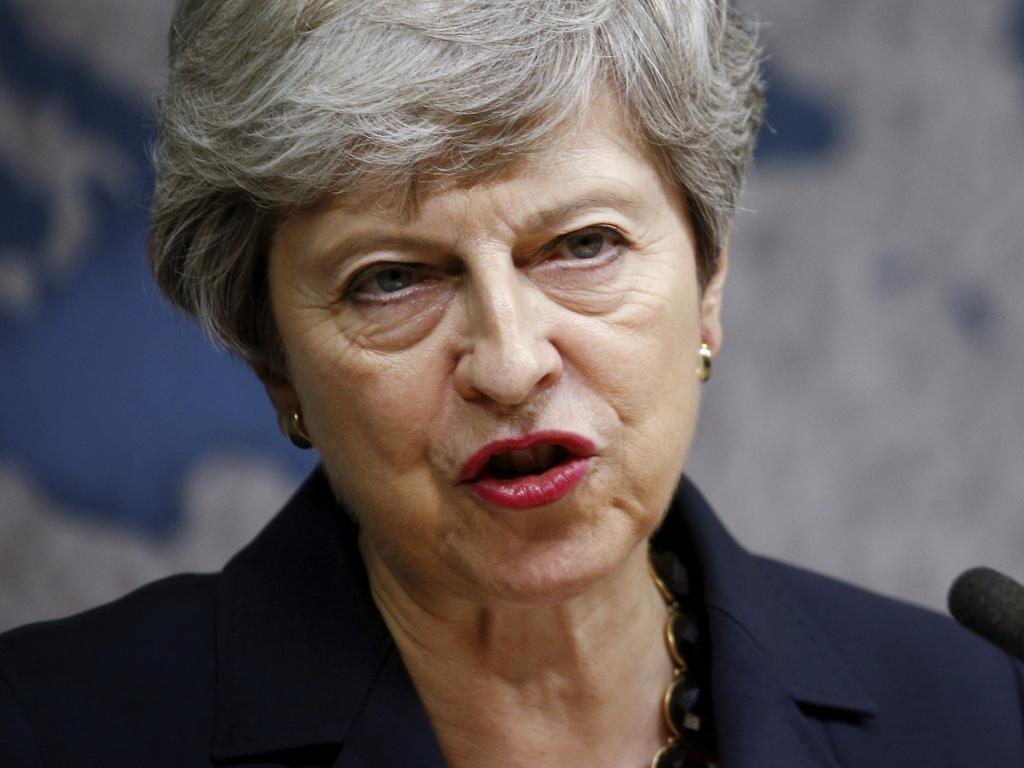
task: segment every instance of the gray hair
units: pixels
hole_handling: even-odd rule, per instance
[[[148,251],[156,281],[171,302],[199,320],[206,332],[259,368],[284,374],[285,364],[270,305],[265,264],[274,228],[284,214],[330,194],[371,190],[410,198],[423,176],[469,178],[487,175],[539,151],[608,90],[618,100],[639,143],[685,196],[696,235],[698,272],[702,288],[713,273],[729,228],[763,111],[758,46],[744,24],[724,0],[179,0],[171,30],[169,83],[159,103],[159,137],[154,154],[157,173]]]

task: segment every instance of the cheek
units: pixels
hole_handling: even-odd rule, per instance
[[[421,480],[426,470],[427,449],[432,422],[443,403],[445,383],[448,379],[443,352],[425,344],[405,353],[386,353],[355,346],[333,328],[322,329],[326,338],[304,345],[305,349],[314,351],[303,364],[294,366],[302,379],[296,383],[302,396],[307,425],[337,488],[359,494],[361,505],[376,489],[387,488],[396,491],[408,480]]]
[[[438,375],[436,366],[390,365],[348,366],[338,372],[338,379],[329,376],[314,385],[318,395],[315,415],[323,437],[313,434],[332,487],[357,518],[366,534],[379,551],[401,546],[402,542],[432,542],[437,536],[435,516],[427,512],[441,508],[441,492],[430,466],[429,449],[433,415],[437,413],[439,388],[429,377]],[[399,560],[412,560],[407,552]]]
[[[602,318],[587,349],[592,350],[591,361],[601,382],[599,386],[615,401],[621,403],[623,421],[632,424],[648,421],[664,415],[664,410],[695,411],[698,390],[696,375],[697,352],[700,340],[700,321],[698,293],[695,279],[683,263],[654,273],[639,276],[632,284],[615,313]]]
[[[337,332],[361,349],[387,354],[399,352],[421,342],[443,318],[455,295],[449,283],[437,282],[418,292],[415,296],[392,305],[357,307],[349,306],[338,313],[336,318]]]
[[[617,450],[618,466],[612,489],[618,506],[634,510],[637,515],[660,514],[675,486],[693,436],[699,405],[700,386],[696,374],[700,330],[696,285],[682,273],[669,280],[637,288],[605,327],[595,333],[588,348],[591,383],[614,410],[623,431]]]

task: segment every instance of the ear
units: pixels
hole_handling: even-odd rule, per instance
[[[287,426],[292,414],[299,406],[299,401],[297,393],[287,376],[276,373],[268,366],[262,363],[253,363],[252,368],[263,385],[276,413],[278,426],[283,435],[287,438],[289,435]]]
[[[701,340],[709,346],[713,355],[717,356],[721,347],[723,339],[723,330],[721,320],[721,308],[724,285],[728,269],[728,244],[722,250],[717,260],[717,267],[706,287],[701,298]]]

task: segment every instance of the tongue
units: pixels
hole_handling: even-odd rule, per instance
[[[509,465],[507,468],[518,474],[532,474],[539,468],[540,464],[541,455],[547,452],[540,449],[536,450],[514,450],[497,458],[506,458]],[[507,469],[503,465],[502,469]]]

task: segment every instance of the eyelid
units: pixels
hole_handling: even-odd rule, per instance
[[[341,300],[351,300],[369,303],[385,303],[405,297],[417,290],[423,282],[422,277],[431,277],[431,271],[429,267],[419,262],[387,261],[377,261],[357,269],[351,277],[344,281],[340,293]],[[406,288],[390,293],[357,293],[356,286],[371,278],[378,272],[396,268],[408,268],[419,273],[416,282]]]
[[[354,300],[370,303],[387,303],[394,300],[399,300],[418,290],[427,279],[438,276],[448,271],[433,265],[417,261],[386,260],[371,262],[355,269],[351,275],[342,281],[342,286],[338,293],[340,300]],[[598,223],[575,228],[557,236],[540,250],[537,255],[539,261],[547,260],[568,238],[592,232],[599,232],[609,239],[607,246],[615,252],[610,258],[618,255],[619,250],[633,247],[631,239],[617,225],[606,223]],[[357,295],[355,289],[358,284],[370,278],[377,272],[395,267],[411,269],[418,273],[418,280],[408,287],[392,293],[365,293]]]
[[[582,227],[563,234],[557,237],[547,246],[542,250],[542,255],[546,257],[551,255],[569,238],[590,232],[598,231],[619,242],[609,244],[616,248],[627,248],[632,247],[631,241],[619,227],[606,223]]]

